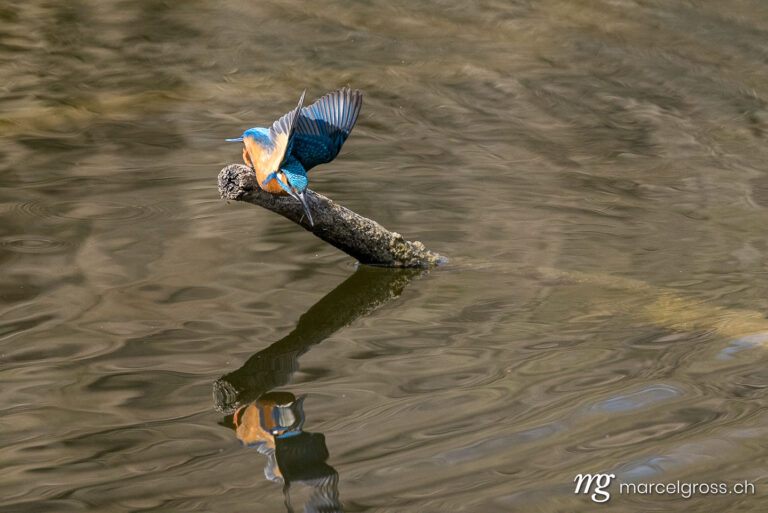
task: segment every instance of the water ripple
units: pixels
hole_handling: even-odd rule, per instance
[[[18,253],[33,254],[44,254],[64,252],[69,250],[73,244],[68,241],[47,236],[28,234],[22,235],[0,237],[0,248]]]
[[[40,218],[52,218],[76,220],[111,221],[123,221],[165,217],[168,213],[167,209],[159,204],[149,205],[126,203],[115,201],[93,200],[84,201],[78,200],[55,202],[36,200],[18,203],[17,209],[27,215]]]

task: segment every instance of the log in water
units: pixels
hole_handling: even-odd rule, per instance
[[[223,199],[249,202],[272,211],[298,224],[308,231],[365,264],[393,267],[430,267],[444,262],[445,258],[426,249],[420,241],[407,241],[398,232],[390,232],[378,223],[362,216],[334,202],[326,197],[308,189],[305,195],[314,220],[314,225],[310,225],[299,202],[288,196],[279,196],[265,192],[258,185],[255,173],[248,167],[240,164],[229,164],[219,174],[218,181],[220,194]]]

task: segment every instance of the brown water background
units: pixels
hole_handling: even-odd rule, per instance
[[[282,486],[265,478],[266,456],[240,445],[212,400],[212,384],[291,332],[304,341],[297,369],[273,369],[287,376],[282,389],[304,397],[305,430],[324,434],[345,512],[666,511],[765,511],[768,506],[768,415],[766,411],[768,320],[768,5],[760,1],[368,1],[148,2],[78,1],[0,3],[0,512],[74,511],[284,511]],[[365,279],[322,299],[356,271],[351,259],[269,211],[218,200],[215,177],[227,162],[240,162],[240,147],[222,140],[271,121],[293,106],[304,88],[310,99],[347,84],[362,90],[366,100],[356,128],[336,162],[312,170],[309,187],[450,258],[446,266],[401,282],[384,301]],[[611,471],[621,482],[753,482],[757,493],[744,496],[619,495],[616,482],[608,505],[573,493],[577,473]],[[371,307],[337,320],[352,292]]]

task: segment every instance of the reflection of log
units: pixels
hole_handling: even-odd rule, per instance
[[[426,267],[436,265],[442,262],[444,258],[427,250],[421,242],[405,241],[401,235],[395,232],[390,232],[374,221],[359,215],[321,195],[310,190],[306,190],[306,198],[314,220],[314,226],[310,226],[298,201],[287,196],[277,196],[263,191],[258,185],[255,174],[248,167],[238,164],[230,164],[221,171],[218,178],[220,195],[223,199],[249,202],[270,210],[298,224],[318,237],[355,258],[362,263],[392,267]]]
[[[297,359],[312,346],[324,340],[336,331],[394,298],[398,297],[410,280],[422,271],[411,269],[385,269],[373,267],[359,267],[355,273],[322,298],[300,317],[294,330],[277,342],[253,355],[241,368],[222,377],[214,383],[214,401],[216,409],[223,413],[231,413],[241,405],[252,402],[271,389],[287,384],[298,367]]]

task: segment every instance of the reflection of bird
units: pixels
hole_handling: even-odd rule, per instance
[[[329,454],[323,434],[303,431],[304,415],[302,404],[303,398],[297,399],[292,393],[274,391],[265,394],[251,404],[242,406],[235,412],[232,418],[237,438],[248,447],[254,447],[268,458],[264,472],[269,481],[282,482],[285,503],[289,512],[294,511],[290,504],[290,488],[292,483],[303,483],[312,487],[313,491],[304,506],[304,511],[320,511],[330,513],[344,511],[339,499],[338,486],[339,476],[335,469],[326,463]]]
[[[308,184],[307,171],[317,165],[329,162],[337,156],[355,123],[362,104],[362,93],[345,88],[325,95],[310,106],[302,108],[304,97],[303,93],[297,107],[274,122],[270,128],[255,127],[245,131],[241,137],[227,141],[240,141],[244,142],[243,159],[256,173],[259,185],[264,191],[281,195],[288,194],[301,202],[312,226],[313,222],[304,194]]]

